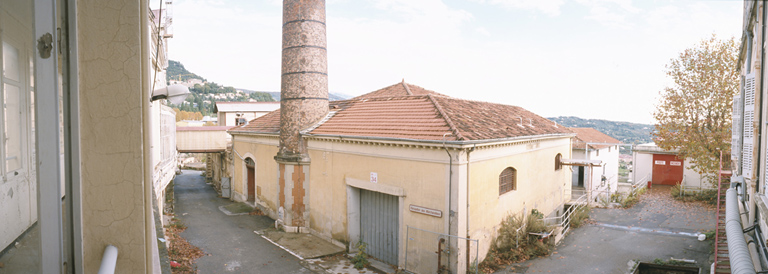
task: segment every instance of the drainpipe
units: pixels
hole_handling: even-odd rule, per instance
[[[452,186],[452,157],[450,153],[445,144],[446,138],[450,133],[445,133],[443,136],[443,147],[449,158],[449,173],[448,184],[449,192],[448,199],[449,197],[448,206],[448,234],[451,235],[452,219],[454,215],[452,208],[452,191],[453,193]],[[448,256],[448,264],[450,268],[451,262],[451,256]],[[450,240],[448,243],[448,250],[450,250],[451,242]],[[438,262],[442,256],[438,251]],[[438,263],[438,270],[441,265],[439,261]],[[457,228],[457,235],[458,233],[458,226]],[[441,244],[443,240],[445,239],[441,239]],[[457,193],[458,196],[458,190]]]
[[[149,45],[149,28],[148,23],[149,13],[148,0],[142,0],[140,3],[140,28],[141,34],[140,42],[141,51],[140,55],[141,77],[141,89],[142,129],[143,173],[143,199],[144,219],[145,271],[150,272],[153,268],[152,244],[153,242],[151,236],[153,220],[152,202],[150,201],[152,188],[152,171],[151,138],[151,93],[149,79],[149,68],[150,64]]]
[[[470,205],[469,201],[470,194],[469,196],[470,176],[470,153],[476,149],[476,143],[472,148],[467,150],[467,180],[466,203],[467,201],[466,210],[466,238],[470,240],[470,231],[469,226],[470,222],[469,219],[470,215],[469,213]],[[466,241],[467,244],[466,249],[466,256],[467,268],[469,271],[470,265],[470,241]]]
[[[727,238],[729,239],[728,244],[730,264],[732,273],[737,274],[749,274],[756,273],[747,243],[744,240],[744,234],[741,221],[736,191],[734,188],[729,188],[726,192],[726,210],[725,225]]]

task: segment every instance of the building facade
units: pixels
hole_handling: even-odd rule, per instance
[[[280,223],[285,221],[285,212],[301,206],[305,223],[298,232],[309,232],[355,251],[358,241],[367,242],[369,253],[386,262],[419,273],[429,273],[441,266],[463,274],[468,266],[484,258],[502,219],[511,214],[527,214],[535,209],[549,216],[560,215],[565,202],[570,199],[570,171],[555,164],[557,159],[570,157],[572,132],[550,121],[518,107],[456,99],[405,83],[400,83],[348,100],[330,102],[328,117],[301,133],[311,162],[301,166],[307,177],[274,161],[278,152],[280,111],[275,111],[229,131],[233,136],[232,198],[258,207]],[[448,238],[448,249],[438,267],[438,256],[434,256],[439,234]],[[281,178],[282,175],[303,182],[300,188]],[[476,239],[471,246],[459,238]],[[423,233],[422,238],[412,233]]]

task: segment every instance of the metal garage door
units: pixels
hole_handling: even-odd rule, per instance
[[[684,159],[679,159],[676,155],[658,154],[653,154],[652,182],[653,184],[674,185],[682,182],[684,171]]]
[[[367,251],[368,254],[382,261],[390,264],[397,265],[398,255],[398,234],[399,229],[398,202],[398,198],[395,196],[360,189],[360,216],[361,224],[360,228],[362,241],[368,244]]]

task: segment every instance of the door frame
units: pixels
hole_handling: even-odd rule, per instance
[[[344,179],[346,184],[347,212],[348,250],[353,253],[358,251],[356,244],[360,239],[361,235],[360,200],[360,190],[362,189],[394,196],[398,197],[398,237],[397,241],[398,245],[398,261],[397,265],[401,268],[405,266],[406,226],[404,222],[405,198],[405,192],[402,188],[384,184],[383,182],[375,183],[348,177]]]

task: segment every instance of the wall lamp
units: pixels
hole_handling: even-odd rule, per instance
[[[175,84],[157,89],[152,92],[152,97],[150,101],[155,101],[161,99],[167,99],[173,104],[177,105],[182,103],[187,97],[190,93],[188,88],[186,86],[179,84]]]

